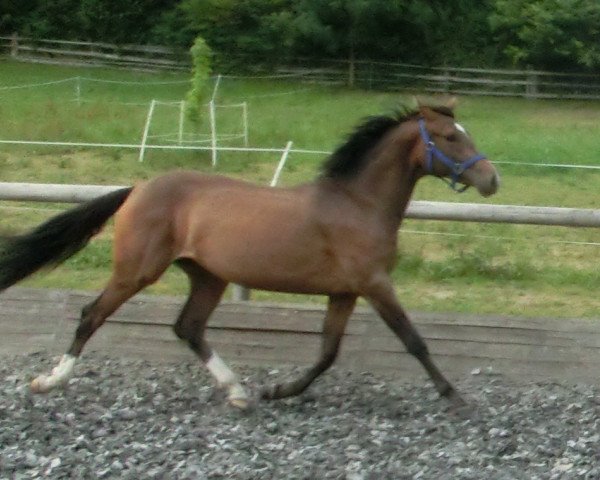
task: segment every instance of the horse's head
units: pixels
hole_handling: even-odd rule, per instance
[[[431,174],[445,179],[449,179],[448,183],[455,191],[460,192],[470,186],[475,187],[482,196],[489,196],[495,193],[499,187],[500,181],[499,175],[490,161],[483,155],[478,153],[471,138],[464,128],[455,121],[453,110],[456,103],[456,99],[452,99],[443,106],[428,106],[419,101],[419,109],[420,115],[418,119],[420,140],[418,160],[426,174]],[[465,186],[461,188],[457,187],[457,182]]]

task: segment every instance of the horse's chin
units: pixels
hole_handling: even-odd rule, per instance
[[[478,187],[477,188],[477,189],[479,193],[482,197],[489,197],[495,194],[497,190],[497,189],[482,188]]]
[[[469,178],[465,173],[466,180],[465,184],[475,187],[481,196],[488,197],[495,194],[498,190],[500,186],[500,178],[498,174],[494,171],[489,175],[485,176],[477,175],[478,176],[473,175],[474,178]]]

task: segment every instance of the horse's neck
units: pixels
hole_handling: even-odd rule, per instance
[[[382,145],[375,147],[373,154],[363,171],[354,178],[349,180],[347,186],[354,194],[369,200],[375,210],[390,223],[391,228],[397,229],[401,222],[419,176],[415,168],[410,164],[409,157],[414,140],[409,137],[405,138],[398,136],[389,136]]]

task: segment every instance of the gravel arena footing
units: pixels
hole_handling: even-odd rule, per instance
[[[67,388],[44,395],[31,395],[27,384],[36,374],[48,372],[57,360],[46,353],[0,357],[0,479],[9,479],[319,479],[600,479],[600,388],[593,386],[543,382],[517,386],[490,372],[475,370],[456,385],[474,409],[468,417],[455,417],[427,381],[406,383],[401,378],[333,369],[318,379],[303,396],[281,401],[257,401],[248,413],[232,409],[197,362],[171,364],[113,358],[91,353],[82,358]],[[302,368],[237,368],[248,390],[257,396],[261,386],[300,374]]]

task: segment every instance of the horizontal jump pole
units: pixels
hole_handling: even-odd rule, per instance
[[[576,227],[600,227],[600,210],[575,208],[530,206],[508,205],[494,205],[469,203],[436,202],[428,201],[414,201],[409,204],[406,214],[407,218],[430,220],[460,221],[467,222],[494,223],[523,224]]]
[[[526,224],[574,227],[600,227],[600,210],[575,208],[504,205],[423,201],[411,201],[405,217],[416,219],[492,223]],[[87,201],[125,186],[76,185],[56,184],[19,183],[0,182],[0,200],[11,201],[21,201],[67,203],[75,203]]]
[[[81,203],[124,187],[124,186],[79,185],[57,184],[21,183],[4,182],[0,182],[0,200],[13,201],[25,201],[47,203]]]

